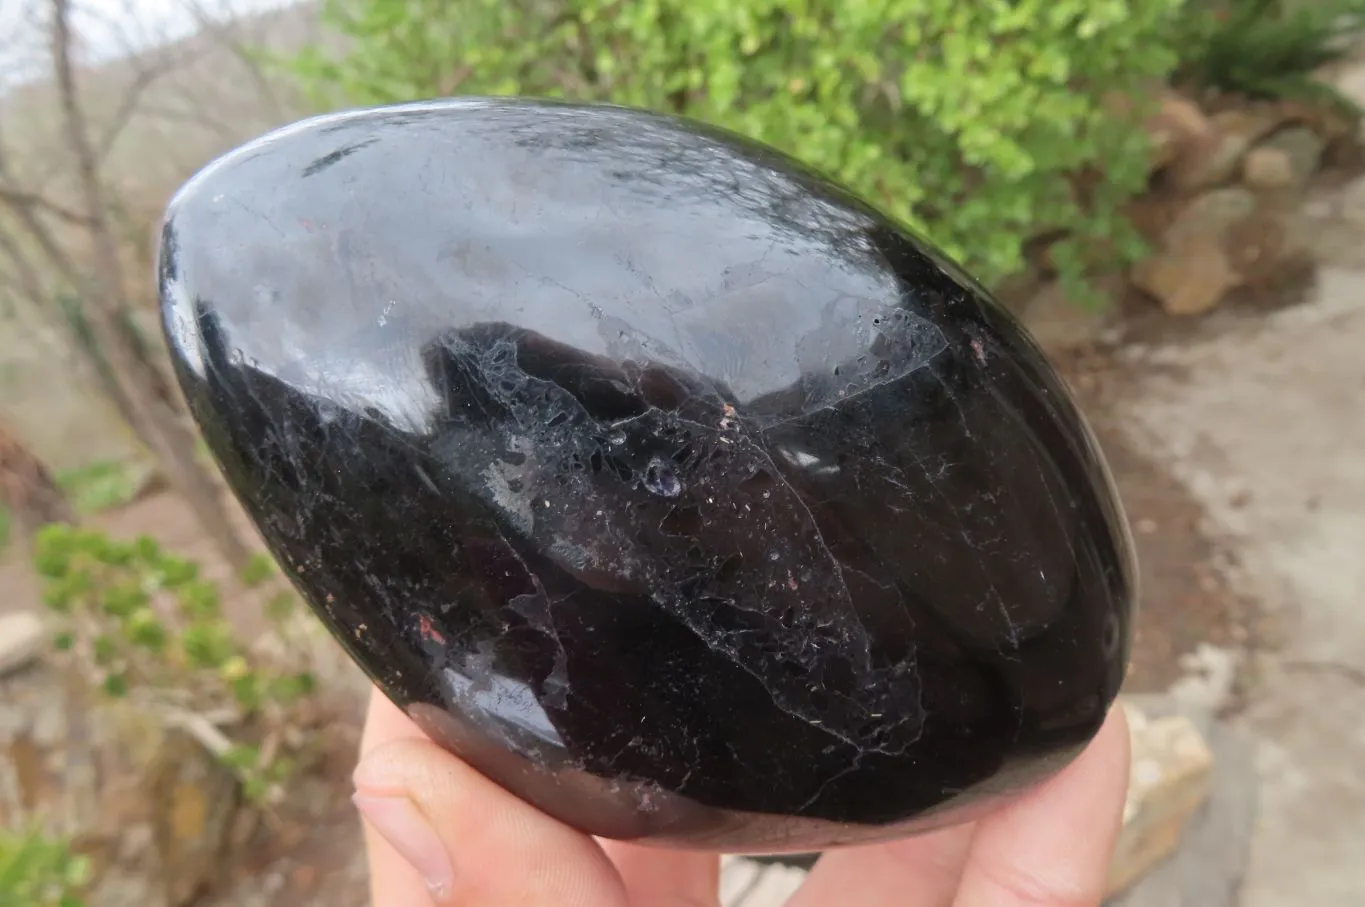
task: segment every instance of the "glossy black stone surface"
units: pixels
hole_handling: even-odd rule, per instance
[[[1131,543],[1101,455],[1065,387],[1014,319],[932,248],[785,156],[693,123],[616,108],[463,99],[307,120],[230,153],[189,182],[169,207],[158,268],[165,328],[189,404],[232,487],[312,607],[370,675],[438,741],[540,808],[594,834],[731,850],[805,850],[903,835],[971,816],[1053,773],[1096,732],[1125,672],[1135,588]]]

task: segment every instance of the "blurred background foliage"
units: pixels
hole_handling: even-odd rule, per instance
[[[367,105],[455,94],[523,94],[634,105],[696,117],[772,144],[837,178],[932,239],[988,284],[1020,267],[1022,239],[1053,229],[1073,236],[1057,254],[1063,273],[1078,279],[1087,267],[1077,250],[1102,247],[1128,261],[1142,252],[1137,238],[1118,212],[1123,201],[1141,189],[1149,168],[1133,99],[1147,94],[1177,67],[1185,0],[701,0],[324,0],[324,22],[345,38],[342,54],[310,47],[288,63],[319,106]]]

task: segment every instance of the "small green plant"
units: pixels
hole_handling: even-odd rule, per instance
[[[828,173],[932,239],[988,285],[1021,267],[1025,240],[1054,230],[1071,236],[1057,260],[1073,283],[1095,263],[1079,250],[1110,249],[1120,264],[1141,254],[1144,245],[1119,210],[1146,183],[1148,154],[1132,105],[1114,104],[1115,97],[1140,99],[1178,63],[1172,43],[1185,0],[613,0],[323,0],[323,19],[346,40],[341,55],[315,46],[291,61],[291,69],[320,106],[387,103],[460,93],[540,95],[590,101],[609,101],[695,117],[768,142]]]
[[[126,504],[136,495],[139,485],[139,475],[136,465],[121,460],[98,460],[83,466],[63,471],[55,475],[55,480],[65,493],[78,513],[96,513]]]
[[[62,621],[55,643],[108,696],[134,699],[195,735],[237,774],[249,799],[258,803],[275,802],[282,794],[282,784],[293,767],[300,740],[290,744],[291,710],[313,691],[313,674],[297,669],[297,657],[270,662],[240,643],[222,610],[219,585],[202,576],[197,564],[166,551],[148,535],[124,542],[92,529],[54,525],[42,528],[35,542],[35,565],[44,582],[43,601]],[[288,590],[276,592],[266,609],[276,635],[288,641],[296,632],[294,596]],[[261,588],[276,572],[268,558],[254,559],[242,581]]]
[[[1325,100],[1352,110],[1354,106],[1313,76],[1318,69],[1345,56],[1351,40],[1365,30],[1365,0],[1231,0],[1193,13],[1181,43],[1180,79],[1198,88],[1238,94],[1257,99]]]
[[[92,514],[118,507],[128,503],[137,495],[141,482],[138,464],[117,460],[97,460],[86,465],[62,471],[54,477],[58,486],[65,494],[78,514]],[[0,554],[7,549],[13,530],[13,517],[8,508],[0,505]]]
[[[0,828],[0,903],[9,907],[84,907],[81,892],[89,881],[90,867],[88,859],[72,852],[67,842],[50,837],[33,828],[20,830]]]

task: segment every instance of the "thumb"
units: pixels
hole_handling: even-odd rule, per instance
[[[610,862],[593,840],[529,806],[425,738],[393,739],[366,752],[354,774],[356,805],[365,819],[374,907],[410,907],[423,904],[456,907],[627,907],[623,884]]]

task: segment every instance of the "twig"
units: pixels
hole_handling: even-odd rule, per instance
[[[30,207],[49,213],[66,222],[85,227],[90,225],[90,218],[79,212],[56,203],[38,194],[19,190],[0,185],[0,201],[11,207]]]
[[[232,749],[233,743],[217,726],[203,715],[174,707],[162,706],[158,711],[167,725],[185,731],[213,755],[221,759]]]

